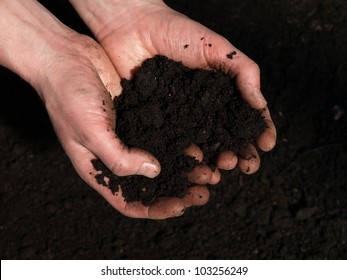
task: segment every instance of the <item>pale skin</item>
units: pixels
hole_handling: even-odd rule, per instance
[[[254,62],[224,38],[207,28],[166,6],[161,0],[69,0],[94,34],[98,42],[67,27],[57,19],[39,3],[33,0],[0,0],[0,64],[12,70],[34,87],[43,101],[58,137],[78,174],[86,182],[102,195],[112,206],[125,216],[137,218],[163,219],[182,215],[187,207],[205,204],[209,198],[209,192],[206,184],[218,184],[221,175],[218,169],[230,170],[236,167],[250,175],[258,170],[260,162],[256,147],[250,146],[243,157],[238,157],[231,151],[224,152],[217,156],[217,168],[214,172],[203,163],[203,152],[194,144],[185,151],[202,163],[187,175],[189,180],[196,185],[190,188],[184,198],[167,197],[157,199],[150,207],[145,207],[139,202],[126,203],[120,192],[115,196],[106,188],[97,184],[91,160],[97,158],[103,161],[116,175],[123,176],[137,174],[152,178],[160,174],[160,164],[154,156],[145,151],[134,148],[128,149],[114,133],[116,112],[113,107],[112,99],[121,93],[120,78],[131,78],[134,69],[147,58],[160,54],[182,62],[189,67],[209,69],[220,69],[234,77],[244,99],[254,108],[263,109],[268,128],[257,140],[258,149],[269,151],[274,147],[276,140],[276,131],[264,98],[260,90],[259,68]],[[237,53],[229,60],[225,55],[233,51]]]

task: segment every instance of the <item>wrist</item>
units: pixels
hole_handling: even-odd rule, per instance
[[[45,71],[51,58],[55,53],[53,46],[62,45],[62,37],[66,37],[68,33],[73,32],[55,18],[49,11],[36,1],[30,0],[23,1],[19,0],[2,0],[0,4],[0,64],[14,72],[30,84],[39,91],[42,81],[44,81]]]

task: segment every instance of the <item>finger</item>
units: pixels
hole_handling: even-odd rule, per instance
[[[272,150],[276,143],[277,134],[275,126],[271,118],[270,113],[267,107],[266,107],[263,112],[264,120],[266,123],[267,127],[263,133],[259,136],[256,142],[258,147],[262,150],[266,152]]]
[[[230,151],[224,151],[219,154],[216,161],[216,164],[219,169],[227,170],[231,170],[235,168],[238,162],[238,158],[234,152]]]
[[[88,136],[88,138],[84,137],[83,145],[91,151],[115,174],[119,176],[142,175],[151,178],[156,177],[160,172],[160,165],[158,161],[154,156],[147,152],[137,148],[128,148],[115,134],[112,130],[108,130],[95,126],[92,131],[86,130],[84,135],[94,135],[93,139]]]
[[[215,168],[212,172],[211,178],[209,182],[210,185],[215,185],[219,183],[221,179],[221,174],[219,170],[217,169],[219,168]]]
[[[91,162],[96,156],[84,147],[77,144],[70,144],[65,148],[76,171],[87,184],[91,186],[109,202],[111,206],[112,206],[122,214],[128,217],[154,219],[163,219],[180,216],[184,213],[185,207],[182,199],[176,198],[160,198],[150,206],[145,206],[139,201],[128,203],[125,200],[122,194],[121,186],[119,186],[118,192],[114,193],[108,188],[100,184],[96,181],[95,176],[98,172],[94,168]]]
[[[239,169],[244,173],[248,174],[252,174],[256,172],[259,169],[260,165],[260,159],[258,153],[256,149],[253,145],[249,145],[246,150],[245,150],[241,156],[239,156],[238,165]]]
[[[160,172],[160,165],[157,159],[148,152],[137,148],[128,148],[119,138],[114,131],[115,115],[107,101],[105,101],[106,103],[102,110],[101,110],[89,119],[90,125],[86,126],[81,135],[82,144],[91,151],[115,174],[119,176],[142,175],[151,178],[156,177]]]
[[[120,185],[119,192],[114,194],[108,189],[104,187],[100,191],[104,198],[116,209],[125,216],[133,218],[152,219],[158,220],[181,216],[185,211],[185,206],[182,199],[173,197],[162,197],[157,199],[149,206],[143,205],[141,201],[129,202],[125,202]]]
[[[231,74],[235,77],[236,85],[242,97],[252,108],[257,109],[262,109],[266,107],[267,103],[260,89],[261,88],[260,81],[260,70],[257,64],[242,52],[237,49],[235,56],[232,57],[233,63],[227,63],[225,67],[229,67],[227,72]]]
[[[220,180],[221,179],[221,175],[218,169],[217,168],[213,171],[206,165],[202,164],[194,168],[194,170],[188,173],[188,180],[192,182],[192,183],[201,184],[209,184],[213,185],[217,184]],[[190,156],[193,157],[201,163],[203,160],[203,152],[197,145],[193,144],[190,147],[185,150],[185,153]]]
[[[95,41],[89,37],[84,35],[80,35],[85,39],[79,42],[85,45],[82,47],[88,51],[84,52],[92,62],[97,74],[110,95],[111,95],[112,99],[120,94],[122,90],[120,83],[120,78],[116,70],[103,48]]]
[[[119,186],[119,191],[114,194],[107,188],[103,186],[97,186],[98,190],[107,201],[116,209],[125,216],[133,218],[152,219],[158,220],[181,216],[185,211],[185,206],[182,199],[174,197],[162,197],[157,199],[149,206],[143,205],[141,201],[126,202],[122,194],[121,186]]]
[[[260,71],[258,66],[256,63],[245,56],[242,56],[241,61],[238,62],[242,64],[242,66],[237,66],[235,76],[236,84],[239,90],[242,97],[252,108],[257,109],[262,109],[266,107],[267,103],[260,89]]]
[[[156,200],[153,204],[149,206],[148,214],[148,218],[151,219],[164,219],[181,216],[185,211],[185,206],[183,200],[179,198],[173,197],[167,198],[169,197],[161,197]]]
[[[203,159],[203,153],[201,149],[195,144],[192,144],[184,151],[186,155],[193,157],[198,161],[201,163]]]
[[[193,186],[188,189],[186,194],[182,199],[183,202],[185,207],[198,206],[200,206],[205,204],[208,202],[210,195],[210,193],[207,187],[201,186]]]
[[[249,104],[252,108],[259,109],[264,109],[267,103],[263,95],[260,90],[260,70],[257,64],[245,54],[239,50],[223,37],[211,31],[205,39],[212,42],[214,47],[204,49],[204,53],[207,61],[211,68],[220,69],[235,78],[237,86],[242,96]]]
[[[92,187],[100,194],[117,210],[124,215],[136,217],[147,217],[147,210],[139,204],[136,208],[135,203],[130,209],[126,209],[127,204],[125,201],[120,188],[119,188],[118,192],[114,193],[107,187],[103,185],[98,183],[95,177],[99,172],[95,170],[93,165],[91,161],[97,157],[94,154],[84,147],[76,143],[72,143],[64,147],[76,171],[79,175],[86,183]]]
[[[157,199],[149,206],[143,205],[141,201],[130,202],[126,202],[122,196],[121,185],[118,193],[113,194],[108,190],[104,187],[102,193],[105,199],[115,208],[124,215],[128,217],[135,218],[156,219],[154,220],[164,219],[181,216],[185,211],[185,206],[182,199],[174,197],[161,197]]]
[[[187,173],[187,177],[190,182],[201,185],[207,184],[211,182],[212,175],[212,171],[207,165],[203,164],[200,164],[194,168],[191,172]]]
[[[268,128],[258,139],[257,144],[262,151],[269,151],[275,146],[276,140],[276,130],[274,124],[271,119],[269,110],[266,106],[267,103],[263,95],[260,90],[260,71],[257,64],[247,56],[235,48],[234,54],[230,60],[223,64],[224,71],[225,71],[235,76],[237,86],[243,98],[252,108],[259,109],[265,109],[263,114],[265,118]],[[220,42],[227,48],[232,48],[233,46],[227,42]],[[216,60],[222,58],[222,53],[214,56]],[[223,52],[223,48],[218,50],[219,52]]]
[[[125,202],[123,197],[122,201],[117,200],[117,197],[111,197],[111,200],[109,194],[106,194],[106,198],[112,206],[116,202],[120,212],[124,215],[128,217],[135,218],[141,218],[158,220],[176,217],[183,215],[185,211],[185,207],[182,199],[174,197],[162,197],[158,198],[149,206],[144,206],[141,201],[129,202]],[[121,186],[118,197],[122,197]]]

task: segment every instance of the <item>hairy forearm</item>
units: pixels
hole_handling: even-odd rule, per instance
[[[16,73],[36,88],[39,86],[36,82],[40,80],[39,76],[42,75],[42,68],[51,52],[48,51],[51,42],[55,41],[59,41],[58,37],[64,36],[65,29],[61,23],[52,14],[36,1],[32,0],[0,0],[0,64]]]

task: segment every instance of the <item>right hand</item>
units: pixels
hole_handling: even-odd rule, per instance
[[[133,72],[143,61],[156,55],[164,55],[171,59],[178,61],[191,68],[214,69],[219,69],[235,78],[237,86],[243,98],[255,109],[263,110],[263,115],[268,127],[258,138],[256,142],[258,148],[265,152],[270,151],[276,144],[276,129],[267,107],[267,103],[260,90],[260,71],[256,63],[217,33],[179,13],[171,9],[161,0],[110,0],[99,2],[90,0],[83,2],[76,0],[70,0],[92,31],[101,45],[105,50],[121,77],[131,79]],[[222,152],[217,158],[216,164],[219,169],[230,170],[237,166],[244,173],[251,174],[257,171],[260,165],[260,158],[255,146],[250,144],[242,156],[237,155],[231,151]]]

